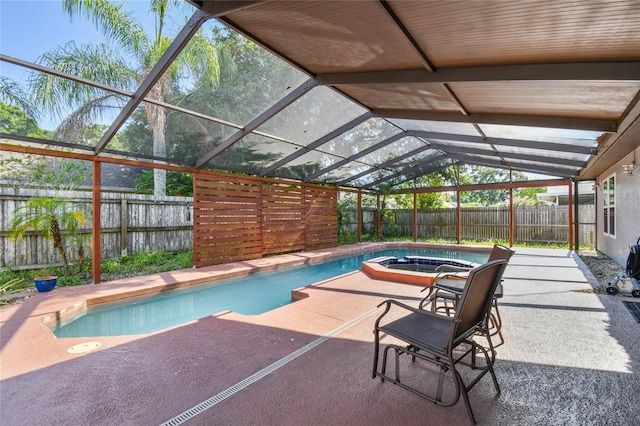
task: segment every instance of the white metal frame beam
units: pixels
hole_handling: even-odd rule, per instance
[[[471,155],[475,154],[480,155],[500,157],[506,160],[510,159],[545,163],[563,165],[569,167],[581,168],[586,166],[587,161],[566,159],[529,154],[525,154],[500,151],[496,152],[492,150],[485,150],[474,148],[450,146],[441,146],[434,142],[431,146],[449,154],[455,154],[453,153]]]
[[[485,138],[477,136],[457,134],[422,131],[414,131],[412,130],[407,132],[417,137],[424,138],[430,142],[436,139],[487,145],[506,146],[551,151],[555,151],[579,154],[592,155],[597,153],[597,146],[591,147],[568,143],[559,143],[518,139],[489,137]]]
[[[555,176],[571,178],[577,175],[577,171],[573,168],[552,167],[533,165],[515,164],[502,161],[498,159],[494,160],[484,158],[480,159],[471,155],[456,154],[448,156],[453,158],[461,163],[469,165],[489,166],[490,167],[507,169],[523,171],[541,174],[546,174]]]

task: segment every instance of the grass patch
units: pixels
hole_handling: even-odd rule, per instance
[[[514,241],[514,247],[544,248],[555,249],[568,249],[568,243],[546,242],[534,242]],[[509,241],[505,240],[466,240],[462,239],[460,245],[492,246],[498,244],[509,246]],[[419,238],[417,242],[437,244],[457,244],[456,238]],[[338,238],[338,245],[351,244],[356,243],[357,238],[357,234],[349,234],[341,232]],[[413,242],[412,236],[383,236],[382,242]],[[375,235],[367,234],[362,234],[362,242],[368,241],[373,242],[377,241]]]

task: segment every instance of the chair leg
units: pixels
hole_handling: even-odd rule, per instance
[[[375,336],[374,341],[374,354],[373,365],[372,378],[375,379],[377,375],[377,370],[378,364],[380,340],[378,331],[376,330],[374,333]]]
[[[461,376],[455,368],[453,368],[455,378],[460,388],[461,395],[464,400],[468,415],[472,423],[476,423],[475,418],[470,403],[468,395],[468,391],[473,388],[482,377],[487,373],[491,374],[492,380],[498,396],[501,392],[493,366],[495,359],[494,355],[495,353],[489,334],[487,332],[486,336],[489,342],[490,350],[492,355],[490,356],[488,351],[481,345],[471,341],[471,344],[475,347],[470,350],[471,355],[474,356],[477,350],[481,351],[485,358],[486,365],[481,373],[476,377],[467,385],[463,381]],[[475,360],[472,364],[473,368],[475,368]]]
[[[467,412],[472,424],[476,424],[476,422],[470,403],[468,395],[467,389],[459,373],[454,369],[455,377],[459,387],[460,387],[461,394],[463,398]]]
[[[501,392],[501,390],[497,380],[493,366],[495,362],[495,356],[496,354],[495,347],[492,342],[491,337],[489,333],[487,333],[486,336],[489,346],[489,351],[480,345],[476,345],[483,353],[485,357],[487,363],[487,367],[488,371],[492,377],[492,380],[498,396]]]
[[[499,339],[500,339],[500,343],[496,345],[496,347],[501,345],[505,343],[504,337],[501,332],[502,325],[502,321],[498,307],[497,300],[494,299],[493,304],[493,311],[490,315],[490,319],[491,323],[495,329],[490,335],[498,335]]]
[[[442,401],[442,396],[444,383],[445,375],[448,370],[445,366],[441,364],[440,367],[440,372],[438,380],[438,386],[436,396],[436,400],[438,401]]]

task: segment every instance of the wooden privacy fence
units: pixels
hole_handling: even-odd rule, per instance
[[[514,241],[531,242],[560,243],[568,242],[569,211],[567,206],[516,206],[514,210]],[[505,207],[461,208],[461,238],[469,240],[509,240],[509,209]],[[456,230],[457,216],[455,208],[418,210],[418,239],[429,238],[456,239]],[[413,210],[397,209],[390,209],[383,215],[382,224],[383,236],[404,237],[413,237]],[[578,228],[579,244],[593,247],[595,239],[595,205],[579,205],[578,210],[578,218],[581,225]],[[366,208],[363,212],[363,233],[375,234],[376,226],[376,210]],[[357,224],[352,220],[342,224],[342,231],[354,234],[357,230]],[[344,217],[356,218],[355,210]]]
[[[101,193],[101,258],[111,258],[128,253],[160,251],[173,252],[194,249],[194,264],[198,266],[250,259],[273,254],[337,246],[337,190],[280,181],[218,174],[202,173],[194,179],[199,195],[195,201],[190,197],[159,197],[131,194]],[[91,256],[91,193],[82,191],[66,192],[48,192],[0,188],[0,268],[20,269],[59,264],[60,260],[51,242],[35,231],[28,231],[22,240],[11,241],[7,232],[13,219],[16,208],[26,205],[28,199],[35,196],[58,196],[69,201],[69,209],[86,211],[88,223],[79,230],[84,239],[87,259]],[[77,249],[69,245],[67,252],[72,261]]]
[[[103,193],[101,204],[101,258],[111,258],[127,253],[159,251],[174,252],[194,249],[194,262],[197,266],[256,258],[272,254],[329,247],[337,245],[337,192],[332,189],[273,180],[206,173],[196,175],[195,185],[201,193],[195,203],[191,197],[160,197],[132,194]],[[28,231],[22,241],[10,241],[7,232],[16,208],[24,205],[33,196],[58,196],[71,200],[72,208],[84,208],[90,221],[91,193],[82,191],[45,193],[32,190],[0,188],[0,268],[35,268],[60,263],[51,243],[36,232]],[[564,243],[568,241],[568,206],[514,207],[515,241]],[[508,240],[509,216],[507,208],[463,208],[462,213],[462,238],[472,240]],[[456,209],[436,209],[418,211],[418,238],[456,239]],[[413,233],[413,210],[388,210],[383,219],[383,235],[412,237]],[[580,224],[577,231],[580,245],[593,247],[595,243],[595,206],[580,204],[578,216]],[[366,208],[363,212],[363,233],[376,234],[376,211]],[[87,245],[86,256],[90,256],[91,223],[80,229]],[[342,221],[342,231],[356,234],[357,224],[351,221]],[[73,258],[76,252],[75,247],[69,247],[68,254]],[[343,217],[356,218],[355,211]]]
[[[192,208],[193,202],[191,197],[161,197],[133,194],[103,193],[101,197],[101,258],[111,258],[128,253],[160,251],[173,252],[191,250],[193,242],[193,215]],[[51,241],[44,239],[40,233],[32,231],[27,232],[22,240],[11,241],[7,233],[14,216],[15,209],[25,205],[28,199],[35,196],[57,196],[70,200],[69,208],[74,210],[81,209],[86,212],[88,223],[79,230],[85,241],[87,259],[91,256],[90,240],[91,236],[91,213],[92,209],[91,192],[84,191],[62,192],[47,192],[31,190],[0,188],[0,268],[36,268],[60,263],[60,261]],[[77,251],[75,246],[68,246],[67,253],[73,259]]]
[[[273,254],[330,247],[337,245],[337,193],[335,189],[317,187],[279,180],[206,173],[195,173],[194,178],[194,265],[200,266],[252,259]]]

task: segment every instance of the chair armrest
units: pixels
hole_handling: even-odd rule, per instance
[[[427,317],[431,317],[440,319],[447,318],[447,322],[448,321],[456,322],[460,320],[453,317],[443,316],[435,313],[421,309],[412,307],[396,300],[391,299],[387,299],[379,304],[378,308],[384,305],[386,305],[384,312],[379,316],[375,323],[375,327],[378,328],[380,320],[388,313],[393,305],[405,310]]]
[[[460,272],[469,271],[474,268],[468,267],[462,267],[453,265],[443,264],[438,266],[433,270],[436,272]]]
[[[461,289],[449,287],[443,284],[438,284],[437,282],[432,285],[435,289],[438,289],[452,293],[458,294],[458,295],[462,294],[463,289]],[[463,280],[458,280],[461,281]]]
[[[433,279],[434,284],[436,284],[439,280],[444,279],[449,279],[466,280],[468,277],[468,272],[470,271],[466,271],[462,274],[459,272],[447,273],[449,272],[442,272],[436,275]]]

